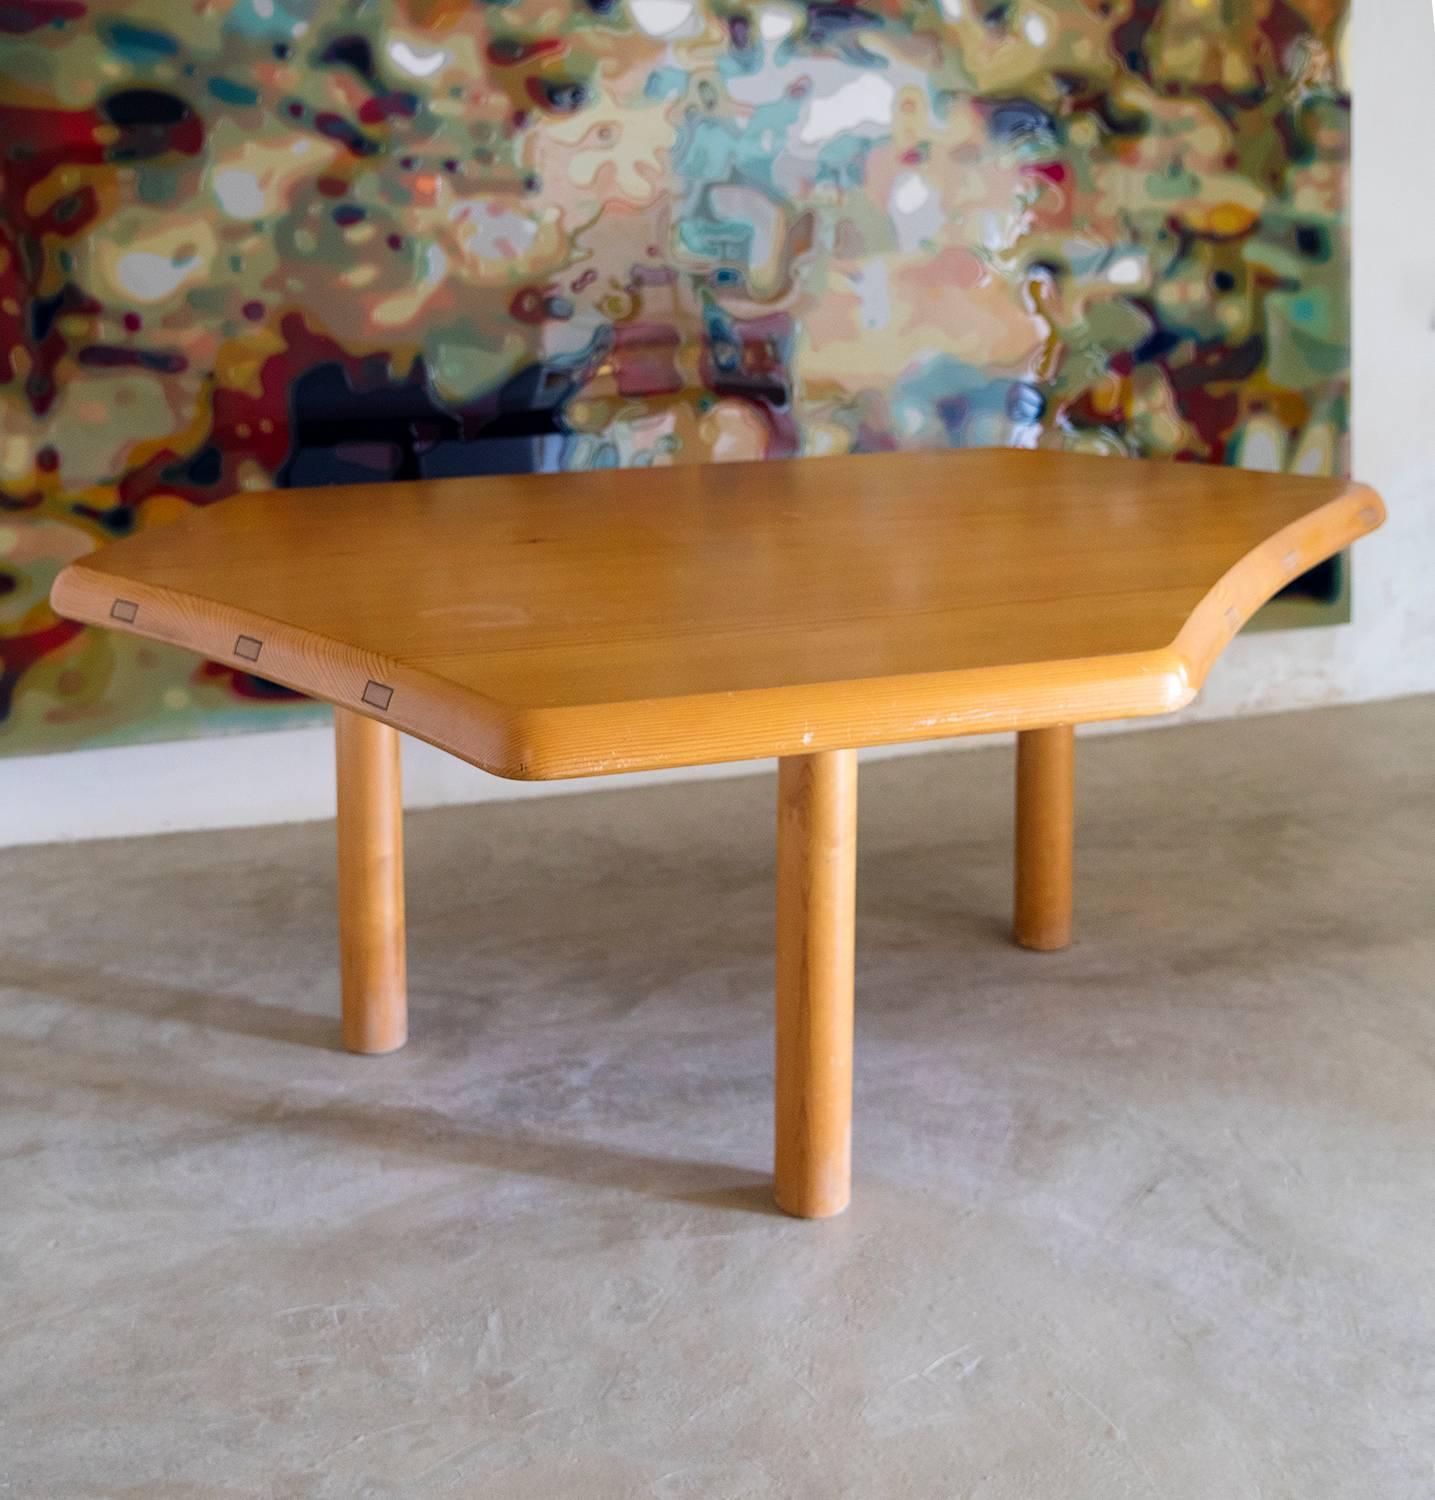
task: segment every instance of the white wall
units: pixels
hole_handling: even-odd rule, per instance
[[[1234,643],[1185,719],[1208,719],[1435,691],[1435,183],[1425,106],[1435,90],[1435,29],[1428,0],[1354,0],[1350,63],[1356,110],[1354,181],[1354,468],[1387,499],[1391,519],[1384,530],[1359,544],[1354,571],[1354,622],[1348,626],[1242,637]],[[0,760],[0,845],[189,828],[284,822],[331,816],[333,804],[332,748],[326,729],[303,730]],[[524,786],[498,781],[416,742],[406,742],[405,785],[409,805],[426,806],[586,789],[590,782]],[[714,771],[622,778],[623,785]],[[750,766],[726,767],[719,774],[740,774]]]

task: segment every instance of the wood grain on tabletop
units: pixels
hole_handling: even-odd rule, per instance
[[[394,725],[503,776],[540,779],[831,749],[1164,712],[1188,702],[1230,636],[1282,585],[1379,524],[1385,512],[1376,494],[1355,482],[1248,473],[1228,468],[997,448],[244,493],[98,551],[63,570],[52,595],[59,613],[186,647]]]

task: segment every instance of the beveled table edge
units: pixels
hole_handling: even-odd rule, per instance
[[[1220,652],[1265,602],[1287,583],[1381,525],[1387,512],[1375,490],[1353,481],[1344,492],[1267,538],[1236,561],[1202,598],[1172,643],[1150,651],[1010,665],[544,708],[506,705],[434,674],[240,607],[131,580],[79,558],[60,572],[51,591],[51,605],[62,617],[181,647],[388,724],[505,779],[543,781],[771,757],[1163,714],[1182,708],[1196,695]]]

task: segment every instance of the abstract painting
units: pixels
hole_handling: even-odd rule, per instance
[[[1341,59],[1348,0],[573,0],[0,0],[0,750],[17,753],[280,725],[312,710],[264,680],[55,618],[46,597],[57,568],[100,544],[245,489],[375,480],[420,476],[703,462],[914,447],[1006,444],[1334,473],[1346,464],[1349,263],[1346,215],[1350,108]]]

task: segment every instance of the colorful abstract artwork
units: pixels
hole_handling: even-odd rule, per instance
[[[279,724],[308,709],[265,681],[56,619],[45,600],[56,569],[93,547],[247,488],[431,475],[716,461],[918,446],[1004,444],[1157,455],[1324,474],[1345,465],[1348,351],[1346,215],[1349,107],[1340,58],[1348,0],[573,0],[0,0],[0,750],[31,751]]]

